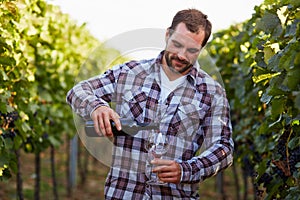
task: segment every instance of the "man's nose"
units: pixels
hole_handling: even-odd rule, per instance
[[[186,50],[183,48],[182,48],[178,51],[178,55],[177,53],[179,59],[182,60],[187,60],[186,54]]]

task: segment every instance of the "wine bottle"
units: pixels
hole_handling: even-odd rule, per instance
[[[137,122],[131,119],[129,119],[121,118],[120,120],[122,128],[123,129],[119,131],[116,127],[114,122],[112,120],[111,123],[112,130],[114,137],[121,136],[133,136],[137,134],[139,130],[153,130],[151,129],[157,130],[159,127],[157,123],[145,123]],[[89,120],[85,122],[85,132],[88,137],[103,137],[103,135],[98,135],[95,130],[94,126],[94,122],[91,120]]]

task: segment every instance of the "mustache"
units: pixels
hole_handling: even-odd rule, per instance
[[[179,57],[175,55],[171,56],[172,61],[173,60],[177,60],[176,61],[182,64],[187,64],[188,65],[191,63],[189,61],[185,60],[183,60],[179,59]]]

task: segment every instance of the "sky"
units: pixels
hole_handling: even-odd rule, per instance
[[[95,37],[102,41],[107,40],[119,34],[136,29],[153,28],[165,29],[170,26],[173,17],[178,10],[189,8],[195,8],[200,10],[207,15],[209,20],[212,22],[213,32],[228,28],[231,24],[242,22],[250,18],[254,12],[254,5],[260,5],[264,0],[228,0],[224,1],[220,0],[141,0],[109,0],[105,1],[97,0],[48,0],[48,2],[60,6],[62,11],[69,14],[78,24],[87,23],[87,27]]]

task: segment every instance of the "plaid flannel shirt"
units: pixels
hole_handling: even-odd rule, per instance
[[[67,101],[75,112],[84,118],[88,119],[93,111],[100,106],[110,106],[114,101],[116,111],[121,117],[132,118],[139,122],[151,122],[158,117],[156,105],[160,104],[161,115],[159,129],[171,137],[171,146],[165,158],[175,160],[180,164],[182,171],[181,183],[177,184],[169,183],[163,186],[151,186],[144,183],[152,176],[148,169],[147,152],[145,148],[145,142],[147,131],[140,131],[134,136],[121,136],[115,137],[112,164],[105,185],[105,199],[199,199],[198,188],[200,182],[232,164],[233,144],[231,136],[232,131],[229,110],[229,106],[224,89],[207,74],[203,70],[193,67],[187,76],[185,82],[170,93],[166,100],[160,103],[161,83],[160,79],[161,61],[164,52],[161,52],[157,58],[139,61],[131,61],[114,67],[101,75],[79,83],[67,93]]]

